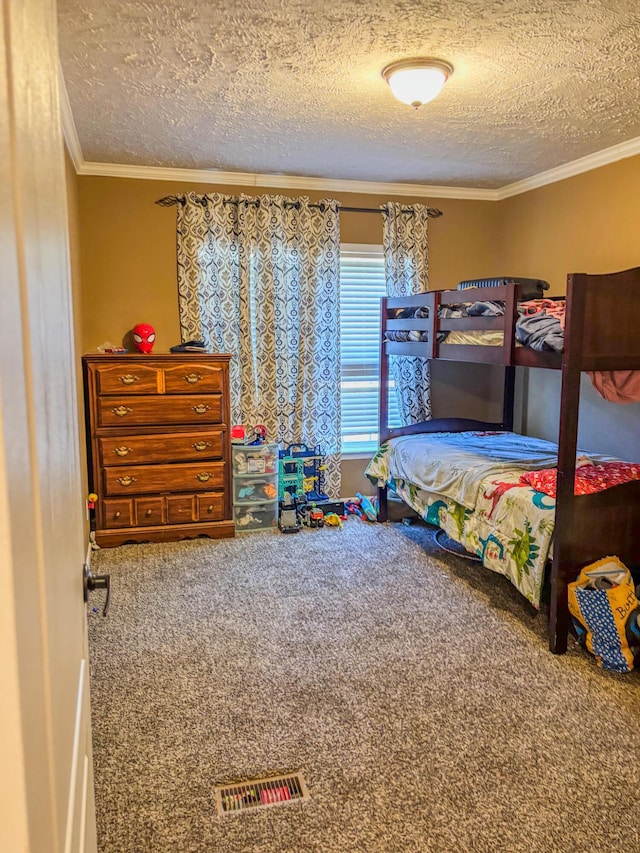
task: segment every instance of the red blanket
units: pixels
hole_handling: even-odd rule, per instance
[[[640,479],[640,463],[618,462],[608,462],[596,465],[584,465],[576,470],[575,481],[575,495],[591,494],[627,482]],[[528,472],[520,476],[520,482],[529,485],[536,490],[552,497],[556,497],[556,490],[557,468]]]

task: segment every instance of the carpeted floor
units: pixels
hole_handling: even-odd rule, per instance
[[[107,620],[92,612],[90,622],[94,750],[100,850],[105,853],[455,853],[565,853],[630,853],[640,849],[640,677],[605,674],[573,644],[568,655],[554,658],[546,649],[545,624],[506,581],[475,564],[441,553],[425,526],[371,525],[353,519],[342,530],[324,529],[291,536],[261,533],[230,540],[122,547],[93,553],[93,571],[112,574],[112,608]],[[214,784],[302,769],[313,797],[309,802],[218,818],[211,795]]]

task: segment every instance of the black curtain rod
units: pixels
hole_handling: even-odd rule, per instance
[[[356,207],[339,205],[338,209],[342,212],[369,213],[387,213],[379,208]],[[427,208],[427,215],[432,218],[437,218],[442,216],[443,214],[441,210],[433,208]],[[401,213],[414,214],[413,209],[401,209]]]
[[[386,212],[378,208],[357,207],[341,205],[338,205],[338,210],[342,212],[369,213],[375,213],[379,214]],[[187,202],[184,196],[166,196],[156,201],[156,204],[167,207],[179,204],[183,205]],[[441,210],[433,208],[427,208],[427,215],[432,218],[437,218],[443,215]],[[224,204],[240,204],[241,200],[232,198],[224,199]],[[299,208],[299,203],[295,201],[285,202],[285,206],[295,208]],[[250,205],[258,205],[260,201],[254,200],[242,200],[242,203]],[[320,209],[324,209],[326,206],[318,203],[311,203],[310,207]],[[409,208],[407,209],[402,209],[401,213],[412,214],[415,212]],[[205,201],[205,197],[201,196],[195,200],[204,205]]]

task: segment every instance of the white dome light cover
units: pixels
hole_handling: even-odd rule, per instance
[[[453,65],[443,60],[428,58],[417,58],[397,61],[386,66],[382,71],[382,75],[390,87],[395,97],[402,102],[415,108],[427,103],[432,100],[438,95],[447,79],[453,72]]]

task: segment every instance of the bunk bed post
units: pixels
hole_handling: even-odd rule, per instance
[[[515,327],[517,316],[517,311],[516,288],[518,288],[518,295],[523,290],[519,284],[513,287],[507,288],[505,302],[504,328],[503,337],[503,363],[506,365],[514,365],[515,337]]]
[[[505,368],[503,398],[503,405],[502,424],[503,428],[509,431],[513,431],[514,414],[515,369],[514,364],[515,332],[515,324],[517,317],[516,287],[520,289],[520,285],[508,289],[505,301],[505,317],[503,337],[503,355]]]
[[[432,299],[430,307],[430,317],[431,325],[429,331],[429,348],[426,356],[430,359],[438,358],[439,354],[438,327],[439,314],[441,295],[437,290],[432,293]]]
[[[580,361],[581,341],[585,310],[585,276],[581,274],[568,275],[566,310],[567,323],[562,361],[562,378],[558,446],[558,454],[553,559],[551,573],[551,594],[549,628],[549,649],[556,654],[563,654],[567,650],[569,623],[567,584],[575,579],[579,568],[576,564],[572,549],[572,530],[574,523],[575,501],[575,477],[579,411],[581,366]]]
[[[389,383],[389,362],[385,347],[387,312],[387,298],[381,298],[381,318],[379,364],[379,444],[381,445],[388,439],[388,405]],[[378,486],[377,492],[378,500],[378,522],[386,522],[388,515],[387,488],[386,486]]]
[[[502,426],[505,430],[513,431],[514,419],[515,383],[515,366],[505,366],[503,401]]]

